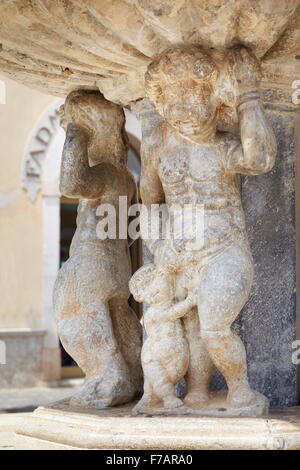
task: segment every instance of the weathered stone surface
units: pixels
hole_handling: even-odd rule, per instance
[[[143,134],[141,192],[143,202],[147,209],[142,216],[142,226],[149,231],[144,238],[154,256],[154,264],[148,264],[135,273],[130,282],[130,289],[136,300],[150,304],[143,317],[148,337],[142,348],[142,362],[145,380],[144,395],[133,411],[142,413],[158,412],[175,408],[180,413],[189,412],[189,408],[204,413],[211,399],[208,393],[213,365],[222,372],[228,386],[226,410],[234,408],[240,413],[262,414],[267,406],[266,398],[251,390],[248,383],[245,348],[239,338],[230,328],[249,297],[253,276],[253,264],[248,244],[241,201],[236,174],[257,175],[267,173],[274,165],[276,150],[275,137],[263,110],[257,90],[260,78],[260,68],[257,59],[243,47],[221,53],[197,47],[178,46],[166,50],[149,66],[146,78],[148,96],[163,119],[155,119],[155,114],[146,108],[141,114],[145,122]],[[158,233],[152,236],[154,214],[149,215],[156,205],[164,203],[169,222],[169,234]],[[184,378],[187,383],[187,393],[183,401],[176,396],[174,385]],[[219,130],[234,128],[238,123],[241,137]],[[200,229],[195,227],[195,220],[200,218],[202,213],[204,219]],[[183,212],[187,205],[193,212],[187,217]],[[216,409],[224,407],[215,402]]]
[[[54,288],[54,308],[57,319],[60,338],[65,348],[86,374],[85,386],[72,398],[73,404],[99,408],[129,402],[142,388],[142,374],[140,364],[140,352],[142,331],[138,318],[128,304],[129,293],[128,284],[131,273],[131,267],[127,237],[120,239],[102,237],[98,227],[100,213],[98,209],[102,203],[114,210],[114,216],[119,217],[119,197],[126,197],[126,207],[134,200],[136,189],[134,178],[126,166],[127,158],[127,150],[124,131],[124,113],[120,107],[106,101],[100,93],[79,91],[70,93],[62,110],[62,123],[66,131],[66,139],[62,159],[60,191],[67,197],[80,199],[77,221],[77,227],[70,250],[70,257],[60,270]],[[124,220],[127,228],[127,212]]]
[[[291,408],[287,410],[279,410],[267,417],[257,418],[222,418],[191,416],[161,416],[133,417],[131,413],[132,406],[119,407],[101,411],[70,408],[64,402],[49,408],[40,408],[30,417],[25,418],[17,427],[16,446],[18,450],[48,450],[88,449],[139,450],[143,449],[172,450],[178,449],[183,450],[279,450],[300,449],[300,412],[298,408]]]
[[[267,174],[254,177],[248,176],[241,178],[241,192],[246,222],[247,231],[254,260],[255,273],[253,287],[249,300],[234,325],[234,329],[242,339],[246,347],[249,379],[251,385],[269,398],[271,407],[279,407],[292,406],[298,404],[297,381],[297,366],[292,362],[293,344],[297,334],[296,307],[296,298],[295,189],[296,185],[295,178],[296,150],[295,146],[296,120],[295,108],[290,101],[290,93],[279,88],[262,90],[266,111],[277,139],[278,152],[274,168]],[[213,383],[215,389],[225,388],[224,379],[216,373]]]
[[[144,134],[143,157],[144,186],[142,193],[145,204],[164,201],[208,205],[206,257],[190,254],[182,240],[174,247],[156,245],[153,267],[158,293],[150,292],[155,280],[151,279],[140,289],[137,273],[130,288],[139,300],[148,300],[151,305],[144,318],[148,320],[149,337],[144,348],[145,396],[138,406],[150,405],[148,400],[159,393],[166,410],[183,404],[174,393],[174,383],[187,376],[186,406],[200,408],[208,399],[207,391],[213,363],[223,372],[229,388],[228,406],[241,410],[256,403],[264,409],[266,400],[250,389],[247,378],[245,352],[242,344],[230,327],[249,296],[253,269],[235,174],[259,175],[270,170],[274,162],[275,142],[258,97],[259,65],[261,61],[265,84],[276,80],[282,67],[285,84],[290,79],[293,61],[299,50],[299,0],[217,1],[181,0],[177,2],[141,0],[95,1],[38,1],[13,0],[0,2],[0,71],[24,83],[64,97],[70,90],[89,89],[87,93],[76,91],[68,97],[65,110],[68,126],[62,171],[63,194],[81,198],[77,230],[70,259],[59,275],[56,287],[55,304],[62,340],[66,348],[86,372],[88,382],[72,403],[94,407],[115,405],[131,400],[140,387],[139,351],[140,345],[140,326],[129,310],[127,285],[130,271],[127,241],[103,245],[96,238],[96,210],[101,202],[116,204],[116,196],[123,195],[133,198],[133,187],[123,161],[122,114],[117,106],[104,100],[99,89],[107,99],[118,104],[129,105],[148,95],[163,118],[151,123],[151,132]],[[295,334],[293,294],[294,280],[292,238],[285,247],[283,237],[287,227],[293,227],[291,214],[293,197],[287,168],[278,166],[272,181],[283,189],[275,198],[267,196],[267,179],[244,178],[242,187],[250,229],[250,237],[259,271],[252,301],[243,312],[247,320],[236,326],[248,345],[251,381],[270,394],[272,389],[273,405],[293,404],[295,399],[295,370],[288,362],[288,347]],[[270,324],[278,334],[277,340],[285,345],[276,349],[276,370],[262,346],[262,336]],[[275,316],[262,316],[262,294],[271,296],[272,286],[279,298]],[[274,109],[270,114],[279,135],[285,128],[289,139],[287,122]],[[284,293],[281,274],[264,284],[269,272],[279,266],[287,274]],[[278,218],[278,238],[269,232],[281,207],[290,214]],[[161,339],[155,337],[158,316],[162,316]],[[178,345],[178,360],[176,365],[169,352]],[[174,294],[172,298],[166,287],[168,275],[170,285],[174,280]],[[186,360],[187,346],[183,340],[184,331],[189,341],[190,358]],[[263,229],[259,218],[266,215],[268,223]],[[290,385],[283,397],[283,384],[286,380]],[[240,127],[241,141],[233,132]],[[128,332],[134,337],[128,346]],[[287,149],[281,148],[283,154],[290,155]],[[269,300],[269,311],[275,305]],[[268,349],[273,340],[268,337]],[[274,381],[279,391],[274,393]],[[169,343],[163,344],[167,334]],[[264,251],[268,258],[262,261]],[[257,376],[259,369],[265,374]]]
[[[296,294],[295,195],[295,113],[291,106],[283,104],[274,105],[267,103],[268,117],[272,124],[278,144],[278,154],[275,166],[270,173],[255,178],[247,176],[242,180],[242,196],[246,219],[246,225],[255,264],[255,276],[252,294],[239,319],[238,329],[248,352],[250,383],[271,399],[271,406],[279,407],[294,406],[297,402],[296,365],[292,363],[293,342],[296,338]]]
[[[258,57],[263,59],[267,72],[270,65],[286,61],[299,52],[299,0],[233,0],[226,2],[219,0],[181,0],[176,2],[167,0],[100,0],[71,0],[67,2],[60,0],[34,1],[20,0],[0,1],[0,70],[12,78],[51,94],[65,96],[71,91],[79,88],[100,89],[107,99],[125,105],[145,96],[144,74],[152,58],[171,45],[182,43],[198,43],[205,47],[225,49],[238,44],[242,44],[253,50]]]

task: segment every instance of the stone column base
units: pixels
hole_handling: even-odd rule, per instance
[[[25,418],[17,430],[16,445],[18,450],[56,450],[88,449],[139,450],[145,449],[154,450],[222,450],[275,450],[300,449],[300,407],[291,408],[283,410],[273,410],[268,416],[259,418],[243,417],[222,418],[214,417],[186,416],[131,416],[132,405],[103,410],[69,409],[67,400],[47,408],[39,408],[29,417]]]
[[[0,359],[0,389],[14,388],[13,389],[36,387],[40,385],[42,378],[42,373],[41,358],[43,349],[44,337],[47,331],[43,329],[17,328],[19,329],[0,329],[0,344],[5,347],[0,349],[2,353]]]

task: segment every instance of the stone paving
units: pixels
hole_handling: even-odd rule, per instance
[[[0,413],[0,450],[14,450],[15,446],[15,437],[14,432],[16,427],[20,422],[20,421],[30,414],[28,413]]]
[[[39,387],[27,389],[0,389],[0,412],[28,412],[32,411],[39,406],[45,406],[57,401],[64,399],[74,394],[77,387],[81,385],[84,379],[73,379],[71,380],[63,380],[51,386],[46,386],[46,385]]]
[[[33,410],[39,406],[45,406],[57,401],[62,400],[72,395],[75,391],[82,383],[82,379],[75,379],[71,380],[63,380],[51,386],[45,386],[29,389],[20,389],[16,390],[12,389],[0,390],[0,450],[14,450],[14,431],[20,420],[29,415]]]

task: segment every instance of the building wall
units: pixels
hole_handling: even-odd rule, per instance
[[[33,204],[29,199],[27,193],[21,188],[21,173],[26,145],[29,137],[35,124],[47,106],[53,102],[53,97],[39,93],[7,79],[3,79],[6,85],[6,104],[0,105],[0,159],[1,163],[0,182],[0,329],[21,328],[43,328],[42,303],[42,207],[41,195]]]

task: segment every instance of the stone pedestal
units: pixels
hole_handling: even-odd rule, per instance
[[[153,416],[135,417],[131,415],[132,406],[126,406],[114,408],[107,410],[95,410],[71,409],[66,406],[66,402],[62,402],[51,407],[38,409],[18,426],[16,440],[17,450],[96,450],[100,449],[129,450],[153,449],[166,450],[277,450],[300,449],[300,408],[292,408],[271,413],[268,417],[254,418],[238,417],[226,418],[190,416]]]
[[[32,387],[36,386],[41,382],[42,376],[41,358],[43,353],[43,348],[44,338],[46,331],[41,329],[0,329],[0,345],[4,345],[1,351],[0,372],[0,389],[4,388],[15,388]]]

